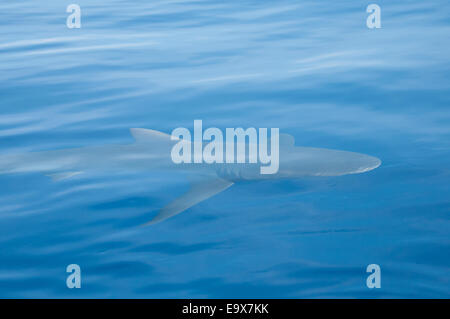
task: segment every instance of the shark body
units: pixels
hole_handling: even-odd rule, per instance
[[[193,184],[190,190],[161,209],[158,214],[148,224],[156,223],[173,216],[225,190],[237,182],[244,180],[283,179],[301,178],[307,176],[336,176],[368,172],[380,166],[381,162],[378,158],[358,153],[320,148],[302,147],[295,146],[295,141],[292,136],[285,134],[280,134],[280,140],[279,171],[274,174],[260,174],[260,164],[240,163],[221,163],[207,164],[189,163],[175,164],[171,158],[171,149],[178,141],[167,134],[153,130],[136,128],[130,130],[136,142],[128,145],[114,145],[28,153],[29,154],[5,155],[0,157],[0,174],[41,172],[57,181],[69,178],[79,174],[91,171],[101,172],[128,171],[143,171],[163,169],[178,170],[187,170],[201,177],[201,182]],[[182,143],[190,143],[188,140]]]

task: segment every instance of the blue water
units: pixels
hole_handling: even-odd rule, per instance
[[[159,209],[188,189],[190,183],[182,176],[155,171],[143,174],[81,175],[58,183],[41,174],[0,175],[0,298],[93,298],[201,298],[205,297],[264,298],[400,298],[450,298],[450,8],[447,1],[377,1],[382,10],[382,29],[367,29],[366,24],[368,1],[132,1],[113,0],[100,2],[77,0],[82,10],[82,29],[67,29],[66,24],[68,1],[3,1],[0,6],[0,155],[98,145],[133,143],[128,128],[145,127],[169,133],[178,126],[192,128],[194,119],[202,119],[205,127],[275,127],[295,137],[297,145],[347,150],[376,156],[383,161],[382,167],[368,173],[341,177],[240,183],[162,223],[147,227],[139,226],[153,217]],[[79,264],[82,271],[82,289],[66,288],[66,265]],[[366,288],[366,266],[375,263],[381,266],[381,289]]]

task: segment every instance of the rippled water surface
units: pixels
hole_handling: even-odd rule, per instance
[[[341,149],[373,155],[384,161],[381,167],[368,173],[341,177],[240,183],[162,223],[141,228],[158,210],[189,188],[189,180],[172,172],[149,171],[144,174],[88,174],[57,182],[39,173],[0,175],[0,297],[195,298],[199,297],[272,298],[335,297],[450,298],[450,187],[450,62],[450,8],[447,1],[376,1],[382,9],[382,29],[366,28],[366,1],[132,1],[112,0],[103,2],[78,0],[82,13],[82,29],[67,29],[66,24],[68,2],[54,1],[3,1],[0,5],[0,155],[99,145],[132,143],[129,127],[145,127],[169,133],[178,126],[193,128],[193,119],[202,119],[205,127],[275,127],[295,137],[297,145]],[[82,268],[82,289],[66,288],[66,265],[76,263]],[[366,288],[366,266],[373,263],[381,265],[382,289]]]

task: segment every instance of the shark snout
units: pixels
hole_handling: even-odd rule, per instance
[[[373,170],[377,168],[382,164],[381,160],[375,157],[367,155],[359,154],[360,155],[349,162],[352,162],[350,166],[351,168],[350,174],[355,174],[367,172]]]

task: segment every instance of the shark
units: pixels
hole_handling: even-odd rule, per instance
[[[39,172],[48,176],[56,182],[91,172],[100,172],[109,173],[121,171],[145,172],[151,170],[176,170],[187,171],[197,180],[191,184],[189,190],[159,210],[156,216],[144,225],[154,224],[174,216],[207,199],[227,189],[237,182],[258,180],[289,179],[316,176],[338,176],[364,173],[375,169],[381,165],[381,160],[375,157],[360,153],[322,148],[296,146],[294,137],[283,133],[279,135],[279,170],[274,174],[260,174],[260,163],[174,163],[171,157],[171,151],[175,143],[180,143],[179,139],[171,135],[156,130],[141,128],[131,128],[130,132],[134,139],[134,143],[117,145],[111,145],[33,152],[22,154],[9,154],[0,156],[0,174],[28,173]],[[191,141],[182,140],[189,148]]]

